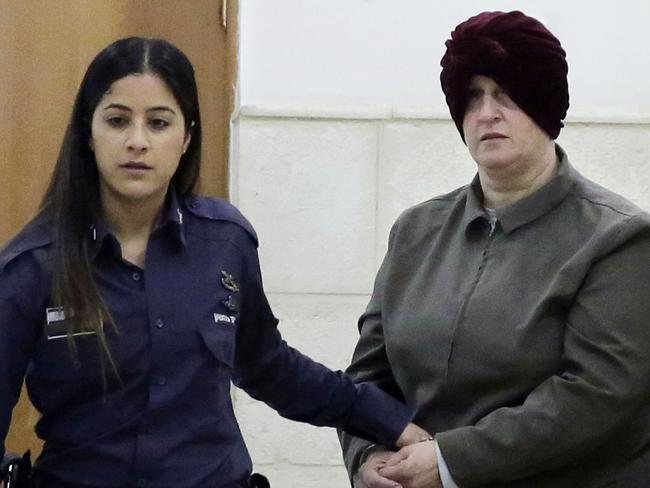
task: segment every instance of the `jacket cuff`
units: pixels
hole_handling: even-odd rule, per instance
[[[351,410],[346,427],[347,431],[376,443],[391,447],[395,444],[401,434],[414,417],[414,412],[406,406],[373,384],[365,383],[358,383],[357,388],[357,396]]]

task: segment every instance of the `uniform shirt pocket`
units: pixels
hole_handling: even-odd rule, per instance
[[[234,368],[235,352],[236,328],[234,321],[230,322],[223,317],[215,317],[214,321],[202,324],[199,328],[199,333],[203,342],[213,357],[230,368]]]
[[[72,378],[87,378],[101,375],[100,356],[105,353],[101,348],[96,334],[87,334],[73,337],[73,345],[67,337],[40,341],[32,361],[33,373],[37,376],[50,380],[64,380]]]

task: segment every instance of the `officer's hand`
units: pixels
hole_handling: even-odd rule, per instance
[[[417,443],[423,440],[431,437],[431,435],[425,430],[413,423],[409,423],[402,433],[398,439],[396,443],[397,447],[404,447],[411,444]]]
[[[370,455],[364,463],[360,467],[354,478],[354,488],[401,488],[403,486],[379,474],[379,469],[385,467],[387,461],[394,453],[387,451],[379,451]]]

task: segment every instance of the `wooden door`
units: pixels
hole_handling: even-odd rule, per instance
[[[129,36],[165,37],[183,50],[194,64],[197,77],[203,122],[203,147],[201,193],[227,197],[229,122],[234,100],[233,87],[236,81],[237,0],[0,0],[0,175],[0,246],[23,226],[34,213],[48,182],[68,120],[73,100],[86,67],[97,52],[116,39]],[[33,425],[38,415],[28,402],[24,394],[15,410],[10,433],[6,441],[7,451],[21,452],[28,447],[34,452],[40,451],[40,443],[33,434]]]

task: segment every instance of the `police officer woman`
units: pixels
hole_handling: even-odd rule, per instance
[[[287,418],[319,425],[336,426],[385,445],[402,445],[418,439],[422,431],[409,422],[411,413],[401,404],[372,385],[354,385],[343,373],[333,372],[289,347],[282,339],[263,290],[254,229],[236,209],[224,201],[194,196],[201,153],[201,121],[193,68],[183,53],[163,39],[127,38],[115,42],[95,56],[81,83],[49,188],[44,196],[38,215],[0,252],[0,436],[4,441],[23,378],[40,417],[35,430],[46,443],[33,469],[36,485],[50,488],[147,486],[196,488],[249,486],[251,462],[233,413],[229,390],[231,381]]]

